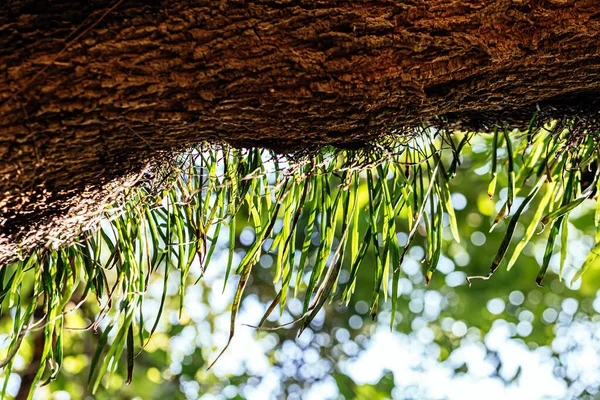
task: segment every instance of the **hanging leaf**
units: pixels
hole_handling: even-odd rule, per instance
[[[596,259],[600,253],[600,243],[596,243],[594,247],[591,251],[587,256],[582,266],[572,278],[570,284],[573,285],[577,280],[581,278],[586,271],[593,265]]]
[[[508,249],[511,240],[517,225],[517,223],[523,211],[535,196],[547,178],[544,174],[532,189],[527,197],[523,201],[511,219],[509,223],[504,237],[490,268],[489,274],[485,276],[472,276],[467,278],[468,282],[473,279],[482,279],[487,280],[492,276],[502,261]]]
[[[552,182],[548,184],[547,189],[538,206],[532,220],[526,230],[523,238],[517,245],[507,265],[507,270],[511,269],[527,244],[528,244],[536,230],[537,226],[539,225],[543,215],[543,213],[547,206],[550,200],[555,194],[556,182]]]

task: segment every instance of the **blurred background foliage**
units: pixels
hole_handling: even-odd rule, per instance
[[[238,212],[232,235],[227,224],[222,227],[209,267],[203,275],[198,263],[192,263],[184,282],[185,288],[181,313],[179,296],[182,270],[170,270],[164,309],[154,332],[141,352],[138,345],[131,383],[127,385],[127,351],[123,352],[113,373],[103,373],[95,395],[87,380],[103,333],[107,331],[109,317],[91,327],[105,302],[90,298],[64,317],[62,367],[55,379],[37,388],[33,398],[74,399],[143,399],[340,398],[375,399],[398,398],[464,398],[465,391],[493,398],[514,394],[519,398],[594,398],[600,386],[600,299],[597,282],[599,271],[596,260],[583,278],[570,283],[595,243],[594,200],[586,200],[569,214],[568,248],[562,280],[559,276],[560,251],[553,255],[542,287],[536,286],[536,277],[542,264],[549,231],[539,228],[510,272],[503,263],[490,280],[467,283],[466,276],[486,274],[506,232],[508,220],[502,220],[492,233],[487,232],[508,196],[507,150],[494,147],[494,135],[475,134],[462,151],[455,178],[449,182],[461,243],[454,241],[448,216],[443,215],[443,244],[437,270],[427,286],[425,278],[427,267],[422,261],[427,251],[427,231],[420,227],[404,261],[398,282],[398,300],[391,329],[392,309],[390,301],[380,302],[376,320],[370,315],[376,259],[371,247],[359,272],[354,294],[348,304],[340,304],[340,294],[350,277],[350,263],[345,259],[338,281],[337,296],[318,313],[308,328],[298,337],[299,323],[271,331],[259,330],[241,324],[257,325],[282,285],[273,283],[277,251],[265,251],[251,274],[242,301],[232,344],[210,371],[208,367],[227,343],[232,303],[235,295],[237,276],[224,286],[230,248],[234,248],[233,266],[237,265],[254,242],[256,233],[247,211]],[[44,329],[34,327],[25,337],[8,377],[5,371],[1,378],[9,398],[23,395],[22,389],[38,370],[40,352],[44,344]],[[165,269],[163,265],[150,275],[140,312],[150,329],[161,308]],[[267,318],[266,327],[289,323],[303,315],[303,298],[290,293],[284,311],[277,309]],[[9,298],[5,298],[0,323],[0,345],[7,354],[18,306],[8,307]],[[516,227],[511,248],[521,239],[537,205],[534,201]],[[498,157],[498,192],[491,200],[487,194],[494,151]],[[410,230],[404,218],[396,225],[399,246],[407,241]],[[361,220],[368,200],[366,194],[358,199]],[[304,214],[298,221],[300,233],[307,222]],[[365,178],[357,193],[367,193]],[[321,239],[316,233],[311,239],[314,248]],[[110,343],[117,333],[112,332],[104,339]],[[302,248],[302,237],[298,237],[295,249]],[[70,300],[66,308],[75,308],[77,302]],[[336,238],[341,236],[341,215]],[[281,229],[281,221],[273,229]]]

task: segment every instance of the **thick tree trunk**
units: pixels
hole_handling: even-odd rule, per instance
[[[47,222],[58,215],[87,214],[91,205],[81,201],[83,191],[92,205],[106,193],[105,185],[138,170],[155,155],[205,140],[227,142],[240,146],[259,145],[286,151],[328,144],[356,147],[381,135],[445,114],[459,120],[507,110],[514,115],[530,115],[535,104],[549,101],[561,106],[592,100],[600,90],[600,3],[596,0],[319,0],[155,1],[142,0],[5,0],[0,9],[0,253],[20,241],[36,243],[62,229],[60,224]],[[35,235],[29,233],[33,225],[54,226],[52,233],[45,228]]]

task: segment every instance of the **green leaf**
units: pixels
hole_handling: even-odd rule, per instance
[[[540,222],[544,212],[550,200],[555,194],[556,182],[550,182],[548,187],[537,208],[533,218],[526,230],[524,237],[517,245],[507,265],[507,270],[511,269],[527,244],[531,240],[536,229]]]
[[[563,280],[562,279],[563,270],[566,259],[567,254],[568,236],[568,218],[564,218],[562,222],[560,230],[561,230],[561,254],[560,261],[559,280]]]
[[[133,378],[134,358],[134,341],[133,324],[130,324],[128,329],[127,338],[127,376],[126,383],[129,384],[131,383]]]
[[[509,222],[505,235],[494,259],[491,265],[489,274],[485,276],[474,276],[466,278],[470,284],[470,279],[482,279],[486,280],[490,278],[496,270],[502,261],[506,253],[520,217],[522,213],[527,206],[536,195],[544,182],[545,182],[547,178],[544,174],[532,189],[527,197],[523,201]]]
[[[445,175],[441,158],[434,151],[434,155],[436,159],[436,168],[438,172],[439,178],[438,184],[436,186],[437,192],[440,198],[441,204],[444,210],[449,216],[451,230],[454,240],[458,243],[460,243],[460,236],[458,230],[458,226],[454,208],[451,201],[451,196],[449,186]],[[422,207],[426,201],[426,197],[420,200],[423,202]],[[432,186],[434,181],[433,179],[431,184]]]
[[[508,174],[508,184],[507,207],[509,213],[514,201],[515,191],[515,177],[514,164],[512,144],[508,131],[505,126],[504,130],[504,136],[506,143],[507,152]]]
[[[562,215],[559,219],[553,222],[552,225],[549,236],[546,246],[543,259],[542,265],[538,274],[536,278],[536,282],[538,286],[542,286],[541,283],[546,273],[553,253],[553,249],[556,237],[558,236],[559,230],[560,225],[563,218]]]
[[[498,128],[494,127],[492,148],[491,171],[490,181],[488,185],[488,195],[490,199],[493,197],[495,190],[497,178],[497,157],[498,139],[499,141],[498,134]]]
[[[581,204],[585,200],[589,197],[589,193],[585,193],[585,194],[578,198],[562,206],[543,217],[541,223],[546,226],[548,223],[553,221],[558,218],[564,216]]]
[[[570,284],[573,285],[577,280],[581,278],[584,274],[594,262],[600,253],[600,243],[596,243],[594,247],[587,256],[582,266],[572,278]]]
[[[301,284],[302,277],[308,256],[314,227],[318,208],[318,197],[321,190],[320,184],[321,180],[319,179],[314,179],[314,183],[312,183],[312,197],[307,207],[308,219],[306,227],[306,234],[303,242],[295,286],[294,296],[296,297]]]

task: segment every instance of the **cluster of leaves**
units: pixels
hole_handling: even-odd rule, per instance
[[[233,271],[239,278],[231,312],[230,340],[234,336],[235,318],[253,268],[265,253],[275,254],[274,283],[279,291],[258,325],[258,329],[279,329],[263,325],[278,305],[282,311],[290,294],[303,297],[303,313],[295,322],[303,331],[328,301],[348,302],[356,287],[359,268],[370,268],[374,278],[369,312],[375,318],[381,300],[391,297],[392,311],[396,310],[402,261],[418,232],[426,238],[427,247],[424,260],[426,281],[432,279],[441,254],[444,229],[449,230],[456,241],[460,240],[448,182],[454,177],[461,160],[460,154],[474,134],[452,134],[444,130],[424,129],[413,136],[392,137],[368,150],[356,151],[328,149],[304,157],[287,159],[260,149],[242,150],[229,148],[199,147],[181,156],[169,187],[159,193],[142,185],[133,189],[120,203],[107,211],[101,229],[86,236],[75,246],[42,250],[0,270],[0,307],[13,319],[11,338],[2,366],[7,377],[24,336],[33,330],[44,330],[44,345],[33,387],[56,377],[62,362],[65,315],[83,305],[89,297],[95,297],[101,311],[86,329],[102,331],[89,373],[89,383],[94,392],[105,374],[114,372],[124,350],[130,380],[137,351],[141,352],[156,329],[165,304],[170,271],[178,270],[180,313],[190,270],[195,262],[204,274],[223,231],[230,240],[225,284]],[[561,236],[561,265],[566,257],[567,214],[598,191],[598,138],[588,133],[577,135],[569,124],[555,122],[544,127],[531,127],[525,132],[510,132],[500,126],[494,130],[489,196],[494,196],[498,181],[507,187],[506,199],[491,229],[504,218],[510,218],[502,244],[485,279],[489,278],[505,258],[520,217],[535,201],[538,205],[522,239],[513,250],[507,268],[511,268],[539,225],[550,225],[546,251],[537,281],[539,285],[546,273],[556,239]],[[145,322],[141,307],[152,275],[163,270],[163,292],[157,317],[152,323]],[[238,263],[235,256],[236,217],[245,214],[254,228],[254,240]],[[597,244],[574,279],[579,279],[600,251]],[[398,235],[401,219],[408,225],[407,241],[400,243]],[[337,283],[340,273],[346,265],[350,278],[344,285]],[[375,266],[364,262],[368,250],[375,253]],[[594,222],[600,227],[600,206]]]

